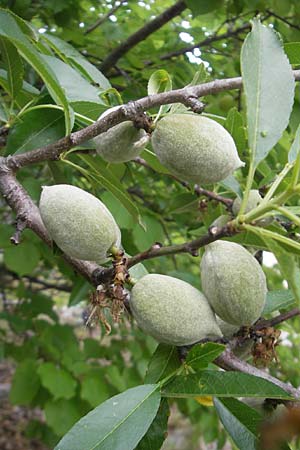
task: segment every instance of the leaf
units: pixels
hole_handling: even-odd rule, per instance
[[[256,450],[258,442],[257,436],[258,432],[257,428],[262,419],[261,415],[256,411],[244,403],[232,398],[233,399],[222,398],[218,399],[214,399],[214,404],[220,419],[224,427],[240,450]]]
[[[299,125],[296,132],[295,137],[289,152],[288,157],[288,162],[291,163],[295,161],[300,151],[300,125]]]
[[[48,108],[41,110],[39,109],[30,111],[20,118],[11,129],[8,138],[5,155],[12,154],[20,154],[49,144],[55,142],[59,139],[64,136],[64,112]]]
[[[19,55],[14,45],[10,43],[8,39],[2,38],[0,40],[0,49],[4,65],[7,71],[8,89],[11,99],[15,100],[19,91],[21,90],[23,83],[23,77],[24,71],[22,63]]]
[[[196,396],[238,397],[260,397],[292,399],[284,390],[270,382],[262,378],[247,374],[235,372],[224,372],[213,370],[205,370],[197,374],[178,376],[163,388],[162,396],[166,397],[185,398],[192,398]]]
[[[264,236],[264,239],[267,244],[269,249],[273,253],[277,260],[280,268],[281,273],[288,283],[289,287],[292,291],[297,302],[300,304],[300,271],[298,265],[298,261],[295,260],[295,256],[287,252],[278,245],[277,242]]]
[[[40,91],[25,81],[22,82],[22,87],[18,94],[16,99],[15,100],[18,106],[20,107],[25,105],[40,94]],[[0,84],[3,88],[3,89],[7,91],[9,90],[8,77],[7,71],[0,69]]]
[[[224,126],[228,131],[232,137],[235,142],[237,149],[241,152],[245,150],[246,146],[246,135],[244,126],[243,122],[243,118],[240,112],[239,112],[236,107],[231,108],[227,116]]]
[[[78,277],[74,283],[72,291],[70,295],[69,300],[68,306],[72,306],[76,305],[80,302],[87,299],[87,295],[91,287],[90,283],[89,283],[84,279],[82,277]]]
[[[40,384],[39,378],[37,374],[37,370],[36,361],[29,359],[25,359],[17,368],[13,377],[12,384],[9,397],[11,402],[14,404],[25,405],[30,405],[35,396],[39,390]]]
[[[220,182],[221,185],[233,192],[240,197],[242,197],[242,191],[240,185],[233,175],[230,175],[225,179]]]
[[[72,110],[69,106],[63,90],[60,86],[54,73],[49,65],[43,60],[43,56],[34,47],[26,36],[21,30],[9,11],[4,10],[0,10],[0,35],[9,39],[17,48],[22,57],[29,63],[42,78],[55,102],[63,106],[65,114],[66,135],[70,133],[73,126]]]
[[[185,3],[187,4],[188,8],[190,8],[193,14],[193,17],[198,17],[196,16],[201,15],[209,13],[215,10],[220,8],[223,4],[223,0],[210,0],[209,2],[206,0],[186,0]]]
[[[92,407],[95,407],[106,400],[109,396],[109,393],[106,381],[103,378],[103,374],[98,372],[94,373],[91,373],[85,376],[81,383],[81,398],[89,402]]]
[[[40,365],[37,371],[40,377],[42,385],[47,389],[48,389],[53,396],[55,400],[61,398],[69,399],[75,396],[77,383],[75,379],[66,371],[50,362],[48,362]]]
[[[128,390],[107,400],[85,416],[70,430],[56,446],[54,450],[107,450],[111,449],[118,450],[133,450],[144,435],[148,429],[156,415],[160,402],[160,394],[158,390],[158,385],[142,385]]]
[[[40,55],[43,59],[52,69],[55,73],[59,83],[61,87],[64,91],[67,98],[69,102],[91,102],[95,103],[104,104],[104,103],[99,97],[99,93],[97,88],[93,86],[75,70],[67,64],[55,57],[47,55]]]
[[[162,69],[155,71],[151,76],[148,83],[148,95],[153,95],[155,94],[164,92],[169,91],[172,89],[172,82],[170,76],[166,70]],[[158,116],[157,114],[156,120],[163,114],[167,113],[170,107],[169,105],[162,105],[159,109]]]
[[[170,174],[170,173],[159,161],[157,157],[154,153],[147,149],[145,149],[140,155],[150,166],[152,168],[157,172],[165,174]]]
[[[294,99],[295,82],[293,73],[287,57],[284,53],[280,39],[272,29],[261,24],[256,18],[252,24],[252,31],[248,34],[242,47],[241,58],[241,67],[247,107],[248,137],[254,168],[267,155],[269,151],[278,141],[287,126],[292,108]]]
[[[146,374],[145,379],[145,383],[155,383],[165,378],[174,372],[179,368],[181,364],[179,359],[178,352],[176,347],[164,344],[159,344],[154,353],[149,363]]]
[[[82,414],[78,403],[78,399],[67,400],[65,399],[61,399],[57,400],[51,400],[46,403],[44,409],[47,424],[49,425],[58,436],[63,436],[80,418]],[[83,445],[80,450],[86,449]]]
[[[300,42],[291,42],[289,43],[285,43],[284,46],[284,50],[288,57],[291,65],[299,65],[300,63]]]
[[[280,290],[268,291],[265,306],[262,315],[264,316],[278,310],[283,309],[289,308],[293,306],[295,301],[294,296],[291,290],[283,289],[285,290]]]
[[[139,210],[135,203],[131,199],[120,182],[110,171],[107,167],[103,167],[103,163],[100,157],[92,157],[88,155],[79,154],[78,157],[84,161],[92,170],[90,174],[94,179],[98,183],[113,194],[117,200],[119,200],[131,215],[140,225],[144,227],[140,214]]]
[[[163,69],[162,69],[155,71],[151,76],[148,83],[148,95],[153,95],[159,93],[168,91],[172,89],[172,83],[169,75],[167,71]]]
[[[255,234],[260,237],[264,241],[269,238],[274,240],[278,243],[279,243],[281,247],[287,251],[289,251],[299,256],[300,254],[300,243],[278,233],[261,227],[257,227],[253,226],[246,224],[248,225],[244,225],[244,228]]]
[[[205,369],[208,365],[208,364],[212,362],[224,351],[225,347],[224,345],[213,343],[207,343],[203,344],[196,344],[189,352],[186,359],[186,364],[196,370]]]
[[[58,55],[63,55],[76,66],[77,70],[81,72],[89,81],[97,84],[100,89],[104,91],[112,87],[111,85],[106,77],[93,65],[85,58],[72,46],[68,43],[61,39],[56,36],[44,33],[42,37],[54,50]]]
[[[142,251],[148,249],[156,242],[163,242],[164,238],[164,232],[161,224],[155,217],[148,215],[143,215],[142,220],[145,225],[145,229],[143,229],[137,225],[132,229],[134,242],[138,249]]]
[[[37,247],[33,243],[29,242],[23,242],[16,246],[11,245],[10,247],[5,248],[4,253],[4,262],[7,267],[14,272],[21,276],[27,274],[31,274],[32,272],[37,266],[40,260],[40,253]]]
[[[163,443],[167,436],[168,422],[170,411],[167,399],[162,399],[156,416],[147,432],[140,442],[136,448],[136,450],[161,450]]]

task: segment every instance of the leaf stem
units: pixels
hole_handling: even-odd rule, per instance
[[[263,199],[260,205],[264,205],[265,204],[271,199],[273,195],[276,191],[281,182],[294,165],[294,163],[287,163],[283,169],[277,176],[275,180],[268,191],[266,195]]]

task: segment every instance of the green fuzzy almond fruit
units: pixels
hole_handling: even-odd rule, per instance
[[[190,345],[202,339],[210,337],[220,337],[222,334],[218,326],[213,312],[204,295],[191,285],[181,280],[168,276],[156,274],[149,274],[138,280],[131,292],[130,307],[139,327],[147,334],[151,335],[159,342],[177,346]]]
[[[247,213],[258,206],[262,200],[262,198],[258,190],[252,189],[254,190],[250,190],[246,207],[245,209],[245,213]],[[236,198],[233,203],[232,207],[232,211],[235,216],[237,216],[239,212],[241,206],[242,200],[240,197],[236,197]]]
[[[214,183],[222,180],[229,176],[236,169],[245,165],[239,158],[234,141],[229,133],[218,123],[206,117],[194,114],[171,114],[161,119],[158,123],[152,135],[152,146],[161,163],[166,166],[172,174],[183,180],[199,184]]]
[[[238,331],[240,327],[236,325],[231,324],[221,319],[220,317],[216,316],[217,323],[224,337],[228,339],[232,338],[233,334],[234,334]]]
[[[113,246],[120,247],[121,236],[120,231],[112,215],[103,203],[98,199],[84,190],[71,185],[65,185],[61,184],[43,188],[39,206],[42,219],[47,230],[53,240],[63,252],[72,257],[84,260],[95,261],[99,263],[104,262],[107,257],[107,253]]]
[[[260,316],[264,307],[267,293],[266,278],[262,269],[258,262],[245,248],[238,244],[226,241],[217,241],[207,245],[201,261],[201,278],[203,291],[214,311],[224,321],[237,326],[250,325],[254,323]]]
[[[92,139],[95,144],[97,153],[106,161],[112,163],[119,163],[126,162],[133,159],[138,156],[147,143],[148,141],[148,136],[144,129],[137,129],[131,121],[125,121],[111,128],[105,132]]]

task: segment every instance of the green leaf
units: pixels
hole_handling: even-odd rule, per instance
[[[21,55],[36,71],[41,77],[45,83],[51,95],[56,103],[63,106],[65,114],[66,135],[70,133],[73,126],[73,120],[71,110],[68,104],[64,91],[60,86],[54,72],[53,72],[51,67],[43,60],[43,55],[38,52],[26,36],[21,30],[11,14],[5,10],[0,10],[0,35],[9,39],[16,47]]]
[[[245,129],[243,121],[243,117],[236,107],[230,109],[225,122],[224,126],[228,131],[231,135],[235,142],[237,148],[241,153],[246,147],[246,136]]]
[[[13,404],[26,405],[30,405],[35,396],[39,390],[40,384],[39,378],[37,374],[37,370],[36,361],[28,359],[22,362],[17,368],[14,375],[10,392],[10,400]]]
[[[158,385],[142,385],[128,390],[111,398],[103,403],[85,416],[70,430],[56,446],[54,450],[107,450],[111,449],[118,450],[133,450],[144,435],[148,429],[156,415],[160,402],[160,394],[158,389]]]
[[[69,399],[75,396],[76,389],[77,383],[75,379],[66,371],[50,362],[48,362],[40,365],[37,371],[40,377],[42,385],[51,392],[55,400],[61,398]]]
[[[29,242],[23,242],[16,246],[11,245],[10,247],[5,248],[4,253],[4,262],[7,267],[14,272],[20,275],[31,274],[32,272],[37,266],[40,260],[40,253],[37,247],[33,243]]]
[[[64,136],[64,116],[63,112],[58,110],[45,108],[30,111],[22,116],[11,129],[8,138],[5,154],[20,154],[49,144],[55,142],[59,139]]]
[[[285,43],[284,46],[284,50],[288,57],[291,65],[299,65],[300,63],[300,42],[291,42],[289,43]]]
[[[163,69],[162,69],[155,71],[151,76],[148,83],[148,95],[153,95],[159,93],[168,91],[172,89],[172,82],[170,77],[167,71]]]
[[[146,149],[140,154],[141,158],[145,159],[145,160],[150,166],[152,168],[157,172],[165,174],[170,174],[170,173],[159,161],[157,157],[154,153],[147,149]]]
[[[209,363],[213,362],[224,350],[225,346],[220,344],[214,343],[207,343],[203,344],[198,344],[193,347],[189,352],[186,359],[186,364],[197,370],[205,369]]]
[[[99,184],[112,193],[122,204],[136,221],[142,226],[143,224],[138,207],[136,205],[131,199],[120,182],[112,173],[107,167],[103,167],[103,162],[100,157],[92,157],[89,155],[85,155],[81,154],[77,156],[86,163],[92,170],[92,172],[90,172],[90,176]]]
[[[300,304],[300,271],[298,266],[298,262],[293,254],[291,254],[283,249],[272,239],[265,237],[264,239],[267,244],[269,249],[273,253],[277,260],[283,277],[287,280],[289,287],[292,291],[297,302]]]
[[[86,78],[91,82],[96,83],[100,89],[104,91],[112,87],[111,85],[106,77],[93,65],[85,58],[72,46],[68,43],[61,39],[56,36],[48,34],[43,34],[42,39],[46,41],[54,50],[59,56],[64,55],[77,69]]]
[[[58,436],[62,436],[69,431],[72,426],[79,420],[82,414],[78,403],[78,399],[67,400],[65,399],[61,399],[57,400],[52,400],[47,402],[44,409],[47,423],[53,430]],[[81,450],[85,449],[84,445],[79,449]]]
[[[221,185],[233,192],[240,197],[242,197],[242,191],[239,182],[235,179],[233,175],[231,175],[226,178],[226,179],[221,181]]]
[[[176,347],[164,344],[159,344],[154,353],[149,363],[146,374],[145,379],[145,383],[155,383],[165,378],[177,370],[181,365]]]
[[[21,59],[15,46],[10,43],[8,39],[2,38],[0,40],[0,49],[4,65],[7,71],[8,87],[8,92],[13,100],[15,100],[19,91],[21,90],[23,83],[23,77],[24,71]]]
[[[293,306],[295,302],[294,296],[291,290],[283,289],[285,290],[279,290],[269,291],[267,294],[266,303],[262,314],[263,316],[279,310],[289,308]]]
[[[246,96],[249,146],[251,151],[251,156],[255,167],[267,155],[269,151],[278,141],[287,126],[292,108],[294,99],[295,82],[293,73],[287,57],[284,53],[280,39],[272,29],[263,25],[255,18],[252,25],[252,30],[247,36],[242,48],[241,57],[241,67],[245,92]]]
[[[70,295],[69,302],[68,306],[72,306],[76,305],[80,302],[87,299],[89,290],[91,290],[91,285],[86,280],[81,277],[78,277],[75,282],[72,291]]]
[[[193,17],[200,15],[206,14],[218,9],[223,5],[223,1],[221,0],[209,0],[211,1],[203,0],[186,0],[186,5],[187,3],[188,8],[190,8],[193,14]]]
[[[103,373],[95,372],[97,373],[91,373],[85,376],[81,383],[81,398],[89,402],[92,407],[95,407],[106,400],[109,396],[109,393],[106,381],[103,378]]]
[[[40,94],[39,90],[34,87],[25,81],[22,82],[22,87],[18,94],[16,99],[15,100],[18,106],[20,107],[24,106],[29,102],[35,98]],[[8,92],[9,90],[8,78],[8,74],[6,70],[0,69],[0,84],[3,88],[5,90]]]
[[[256,450],[258,442],[257,436],[258,432],[258,427],[262,419],[261,415],[256,411],[244,403],[241,402],[236,399],[224,398],[214,399],[214,404],[221,422],[237,446],[241,450]]]
[[[97,88],[93,86],[75,70],[67,64],[55,57],[47,55],[40,55],[43,59],[52,69],[55,73],[57,78],[60,85],[64,91],[67,98],[69,102],[91,102],[95,103],[104,104],[104,103],[99,97],[99,93]]]
[[[238,397],[261,397],[291,399],[290,395],[286,393],[283,389],[262,378],[243,373],[233,372],[223,372],[212,370],[206,370],[192,375],[178,376],[163,388],[162,396],[180,398],[192,398],[196,396]]]
[[[10,240],[11,236],[13,236],[15,230],[14,229],[11,225],[3,224],[5,223],[0,223],[0,248],[2,249],[7,247],[11,248],[12,245]]]
[[[144,224],[145,224],[146,228],[144,229],[137,225],[133,229],[133,236],[134,242],[138,249],[142,251],[148,249],[156,242],[163,242],[164,238],[164,232],[161,224],[155,217],[148,215],[143,215],[142,219]]]
[[[288,162],[291,163],[295,161],[300,151],[300,124],[297,129],[295,137],[289,152],[288,157]]]
[[[170,411],[167,399],[162,399],[156,416],[147,432],[140,442],[136,448],[136,450],[161,450],[163,443],[167,436],[168,424],[168,420]]]

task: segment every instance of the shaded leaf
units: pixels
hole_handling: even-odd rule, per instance
[[[7,73],[8,87],[8,91],[12,99],[15,100],[19,91],[22,88],[24,71],[21,59],[15,46],[6,39],[1,37],[0,42],[0,49],[2,57]]]
[[[234,372],[223,372],[211,370],[205,370],[194,375],[178,376],[163,388],[162,396],[180,398],[186,398],[198,396],[237,397],[257,397],[280,398],[285,399],[292,398],[285,391],[267,380],[249,374]]]
[[[61,368],[50,362],[48,362],[40,365],[37,371],[40,377],[42,385],[52,393],[54,400],[61,398],[69,399],[74,397],[76,389],[77,383],[76,381],[68,372]]]
[[[168,424],[168,420],[170,411],[167,399],[162,399],[156,416],[147,432],[140,442],[136,448],[136,450],[160,450],[164,441],[167,436]]]
[[[243,122],[243,118],[240,112],[239,112],[236,107],[231,108],[227,116],[224,126],[228,131],[231,135],[235,142],[237,148],[241,153],[246,147],[246,135],[244,126]]]
[[[257,429],[262,419],[259,413],[244,403],[241,402],[236,399],[224,398],[214,399],[214,404],[219,417],[228,433],[240,450],[256,450],[258,442],[257,435]]]
[[[64,136],[64,115],[62,111],[47,109],[39,109],[30,111],[20,118],[11,129],[8,138],[5,155],[12,154],[20,154],[49,144],[55,142],[59,139]]]
[[[186,363],[194,369],[198,370],[201,369],[205,369],[208,365],[208,364],[212,362],[224,351],[225,347],[224,345],[209,342],[204,344],[197,344],[189,351],[186,359]]]
[[[179,368],[181,364],[179,359],[178,352],[176,347],[165,344],[159,344],[154,353],[149,363],[146,374],[145,379],[145,383],[155,383],[165,378],[174,372]]]
[[[297,129],[295,137],[289,152],[288,157],[288,162],[291,163],[296,160],[298,153],[299,155],[300,149],[300,124]]]
[[[22,275],[29,274],[36,268],[40,260],[40,253],[38,249],[35,245],[30,242],[23,242],[16,246],[11,245],[10,247],[5,248],[4,253],[4,261],[6,266],[11,270],[22,276]]]
[[[288,123],[293,104],[294,98],[295,80],[288,59],[283,50],[281,42],[276,33],[270,28],[262,25],[259,20],[254,19],[252,26],[252,30],[247,36],[242,48],[241,57],[241,66],[247,106],[248,138],[252,157],[255,167],[268,153],[271,148],[277,143]]]
[[[47,402],[44,409],[47,423],[53,430],[58,436],[63,436],[80,418],[82,414],[78,402],[78,400],[74,399],[70,400],[64,399],[60,399],[58,400],[52,400]],[[83,445],[80,449],[81,450],[86,448]]]
[[[193,17],[209,13],[221,7],[224,1],[220,0],[210,0],[209,2],[206,0],[186,0],[187,5],[191,10],[193,14]]]
[[[56,446],[54,450],[107,450],[111,449],[118,450],[133,450],[144,435],[148,429],[156,415],[160,402],[160,395],[157,385],[142,385],[128,390],[111,398],[103,403],[85,416],[70,430]]]
[[[69,298],[69,306],[73,306],[84,300],[88,299],[88,293],[90,289],[91,291],[91,285],[84,279],[80,277],[78,277],[75,282],[73,286],[72,291]]]
[[[33,399],[39,390],[40,384],[39,378],[37,372],[37,368],[35,360],[25,359],[17,368],[13,377],[12,384],[9,397],[11,402],[14,404],[25,405],[30,405]]]
[[[283,309],[290,308],[295,302],[294,296],[291,290],[283,289],[285,290],[280,290],[268,291],[265,306],[262,315],[270,314],[271,312],[276,311]]]
[[[172,89],[172,83],[169,75],[167,71],[163,69],[162,69],[155,71],[151,76],[148,83],[148,95],[151,95],[159,93],[168,91]]]
[[[109,396],[109,393],[107,385],[104,379],[102,373],[97,372],[95,373],[91,373],[85,376],[81,383],[81,398],[89,402],[92,407],[95,407],[106,400]]]
[[[290,62],[290,64],[297,65],[299,65],[300,63],[300,42],[291,42],[289,43],[285,43],[284,46],[284,50],[288,57]]]

